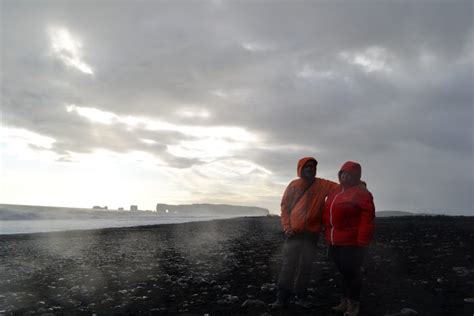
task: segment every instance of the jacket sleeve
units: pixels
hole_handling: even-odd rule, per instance
[[[367,191],[362,194],[360,203],[359,205],[361,209],[360,221],[358,234],[357,245],[360,246],[367,246],[371,241],[373,237],[374,229],[375,208],[372,195],[370,192]]]
[[[332,181],[328,180],[329,187],[329,191],[328,191],[329,193],[333,192],[333,191],[338,189],[340,186],[341,185],[337,183]]]
[[[290,209],[292,202],[292,198],[294,194],[294,190],[291,182],[286,189],[283,195],[281,203],[281,221],[282,227],[284,232],[286,232],[291,228],[290,221]]]
[[[337,183],[330,180],[322,179],[321,179],[323,184],[324,196],[325,194],[324,198],[327,198],[333,191],[337,190],[340,186],[341,185]]]

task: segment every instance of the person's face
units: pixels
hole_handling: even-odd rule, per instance
[[[355,181],[354,180],[353,176],[349,173],[345,171],[341,171],[339,174],[339,183],[344,187],[348,187],[353,186]]]
[[[302,177],[307,180],[311,180],[315,177],[316,173],[316,165],[315,161],[311,160],[307,162],[306,162],[303,167],[302,170]]]

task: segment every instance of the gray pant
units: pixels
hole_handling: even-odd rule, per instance
[[[312,264],[315,256],[317,244],[319,238],[319,234],[309,233],[300,233],[287,238],[283,250],[283,261],[278,283],[278,294],[281,299],[286,300],[294,293],[299,296],[305,297],[307,294],[307,289],[310,281]]]

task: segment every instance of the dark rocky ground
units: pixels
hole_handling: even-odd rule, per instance
[[[91,315],[130,314],[190,314],[194,315],[251,314],[291,315],[300,314],[337,315],[328,311],[338,299],[338,278],[331,262],[326,261],[324,241],[320,241],[319,254],[314,263],[314,273],[311,285],[313,305],[308,309],[293,305],[281,310],[269,310],[267,304],[274,300],[276,278],[278,274],[284,237],[279,227],[279,217],[245,218],[185,224],[40,234],[0,236],[0,314],[12,315],[45,314]],[[382,315],[398,313],[404,308],[414,309],[420,315],[474,315],[474,303],[468,300],[474,298],[474,217],[404,217],[378,219],[376,239],[370,249],[363,274],[364,284],[361,315]],[[248,299],[259,300],[266,304],[249,303]]]

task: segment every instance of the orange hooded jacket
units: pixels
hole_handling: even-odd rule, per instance
[[[281,203],[281,221],[284,232],[291,230],[296,233],[304,232],[319,233],[321,230],[321,220],[322,208],[326,198],[330,192],[338,188],[339,184],[328,180],[315,177],[312,183],[302,178],[301,174],[304,164],[311,160],[317,162],[315,158],[311,157],[305,157],[299,160],[297,167],[297,174],[299,178],[290,182],[285,191]]]

